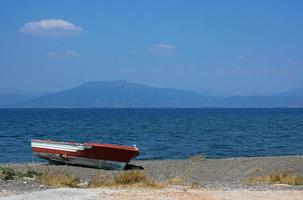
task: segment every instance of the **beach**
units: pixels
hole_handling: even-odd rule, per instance
[[[214,1],[209,0],[197,1],[141,1],[98,1],[0,0],[0,127],[0,200],[213,200],[303,200],[303,0],[285,1],[228,0]]]
[[[182,160],[157,160],[135,161],[131,164],[142,166],[145,170],[140,170],[149,179],[164,186],[160,188],[129,186],[112,186],[97,188],[57,188],[41,184],[36,178],[26,178],[9,180],[7,181],[1,180],[0,185],[0,199],[43,199],[54,199],[62,197],[62,194],[66,195],[66,199],[170,199],[276,199],[303,199],[303,186],[300,184],[291,185],[287,184],[265,183],[255,183],[251,184],[248,180],[252,177],[258,177],[281,174],[287,174],[295,177],[299,177],[303,176],[303,156],[255,157],[247,158],[212,159],[208,159],[201,156],[196,156],[191,158]],[[77,178],[82,186],[93,180],[111,180],[120,172],[81,167],[60,165],[51,165],[40,163],[27,163],[25,164],[2,164],[2,166],[7,166],[18,172],[25,172],[29,170],[33,170],[43,173],[51,171],[59,175],[67,174]]]

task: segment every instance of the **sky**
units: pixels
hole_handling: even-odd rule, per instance
[[[88,81],[102,81],[123,80],[152,86],[182,89],[194,89],[207,88],[235,95],[270,94],[295,88],[303,87],[303,0],[232,0],[228,1],[222,0],[182,0],[136,0],[130,1],[106,0],[87,1],[73,0],[29,0],[25,1],[9,0],[0,0],[0,91],[13,93],[18,91],[37,92],[52,92],[70,88]]]

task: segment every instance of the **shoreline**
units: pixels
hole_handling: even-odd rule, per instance
[[[133,159],[131,163],[136,162],[156,161],[178,161],[189,160],[194,157],[199,156],[203,157],[203,159],[210,160],[242,160],[258,158],[262,159],[269,158],[277,158],[296,157],[303,157],[303,153],[302,155],[298,154],[292,155],[281,155],[271,156],[273,155],[265,156],[249,156],[231,157],[218,158],[216,157],[208,157],[203,154],[198,154],[185,158],[179,158],[173,159],[175,158],[159,159],[152,159],[154,158],[148,159]],[[47,161],[43,162],[36,162],[29,161],[27,162],[0,162],[0,166],[3,165],[18,164],[22,165],[23,164],[48,164],[48,162]]]

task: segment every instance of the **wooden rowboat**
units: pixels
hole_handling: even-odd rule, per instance
[[[49,160],[50,162],[65,163],[65,164],[78,165],[91,167],[103,169],[123,169],[131,160],[139,155],[139,149],[133,146],[134,147],[109,144],[86,143],[64,142],[60,142],[48,140],[32,140],[31,142],[32,152],[39,157],[45,159]]]

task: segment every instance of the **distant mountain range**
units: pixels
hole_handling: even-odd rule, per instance
[[[212,90],[214,89],[203,88],[200,88],[196,89],[186,89],[183,91],[187,91],[195,93],[206,96],[215,97],[226,97],[231,95],[228,94],[220,91]]]
[[[303,88],[298,89],[274,95],[263,96],[259,95],[251,96],[226,96],[222,93],[216,97],[212,95],[208,96],[193,92],[173,89],[152,87],[140,84],[131,83],[126,81],[97,81],[95,82],[88,82],[68,90],[47,94],[39,97],[25,96],[18,96],[0,95],[0,107],[11,108],[15,107],[20,108],[199,108],[210,107],[241,108],[254,108],[258,107],[262,108],[281,107],[303,107]]]
[[[30,95],[16,94],[0,94],[0,107],[5,107],[11,105],[15,105],[19,103],[27,101],[31,99],[33,99],[37,96]]]

